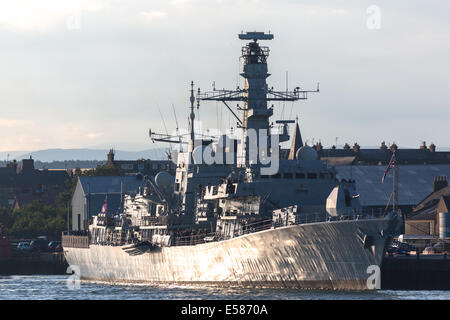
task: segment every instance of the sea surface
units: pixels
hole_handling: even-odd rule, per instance
[[[246,300],[250,299],[265,300],[338,300],[342,299],[361,300],[389,300],[416,299],[425,300],[429,299],[436,300],[450,300],[450,291],[404,291],[382,290],[372,292],[356,291],[347,292],[339,291],[303,291],[291,289],[255,289],[179,286],[171,285],[167,286],[157,285],[121,283],[114,284],[102,282],[81,281],[77,289],[73,284],[67,281],[69,276],[50,276],[34,275],[32,276],[0,276],[0,300],[87,300],[166,300],[194,300],[199,299],[204,300],[208,299],[229,300]]]

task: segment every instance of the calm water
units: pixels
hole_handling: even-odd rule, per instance
[[[305,291],[281,289],[236,289],[224,288],[177,286],[155,286],[140,284],[120,284],[112,285],[107,283],[86,281],[82,281],[79,289],[69,290],[66,282],[67,276],[0,276],[0,300],[9,299],[55,299],[59,300],[80,299],[95,299],[99,300],[108,299],[134,299],[138,300],[147,299],[234,299],[274,299],[278,300],[285,299],[307,300],[330,299],[384,299],[441,299],[450,300],[450,291],[389,291],[385,290],[373,292],[344,292],[322,291]]]

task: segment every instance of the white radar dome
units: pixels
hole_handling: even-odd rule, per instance
[[[304,146],[297,150],[296,154],[296,158],[299,160],[316,160],[318,159],[318,155],[315,149],[309,146]]]

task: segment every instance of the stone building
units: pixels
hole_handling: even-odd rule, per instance
[[[7,164],[7,166],[0,169],[0,207],[10,207],[17,209],[34,201],[38,200],[46,205],[53,205],[60,192],[66,189],[66,183],[70,178],[69,173],[65,170],[38,170],[34,168],[34,161],[31,157],[28,159],[23,159],[20,165],[15,160]]]
[[[450,187],[445,176],[437,176],[433,182],[433,191],[415,206],[413,211],[405,222],[405,235],[427,235],[439,238],[440,236],[440,219],[439,214],[448,214],[450,206]]]
[[[154,160],[148,159],[126,160],[116,160],[114,150],[111,148],[107,156],[107,166],[114,166],[119,168],[126,173],[141,173],[145,175],[153,176],[162,171],[167,171],[173,174],[175,174],[176,164],[170,160]]]

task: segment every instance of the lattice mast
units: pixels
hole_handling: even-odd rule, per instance
[[[269,54],[269,48],[264,46],[260,46],[257,40],[271,40],[274,38],[273,34],[267,34],[263,32],[247,32],[238,35],[240,40],[251,40],[242,49],[242,55],[244,62],[243,71],[240,75],[245,79],[245,84],[244,88],[237,87],[236,90],[213,90],[212,92],[198,93],[198,99],[206,101],[211,100],[223,102],[227,108],[231,111],[238,121],[238,125],[242,130],[242,143],[241,154],[238,160],[240,165],[249,166],[249,145],[247,132],[252,129],[257,133],[257,140],[256,145],[258,149],[263,148],[270,150],[271,145],[265,146],[261,145],[259,134],[260,130],[266,130],[268,136],[270,133],[271,126],[269,119],[273,114],[273,105],[268,108],[268,101],[294,101],[302,99],[307,99],[307,92],[319,92],[319,87],[313,91],[300,90],[300,86],[291,91],[274,91],[273,88],[268,88],[266,80],[270,75],[268,72],[267,61]],[[238,106],[238,110],[242,111],[242,118],[238,117],[227,103],[230,101],[239,101],[243,102],[243,107]],[[273,151],[278,152],[278,145]],[[270,138],[266,142],[270,145]],[[283,124],[287,126],[287,121]]]

